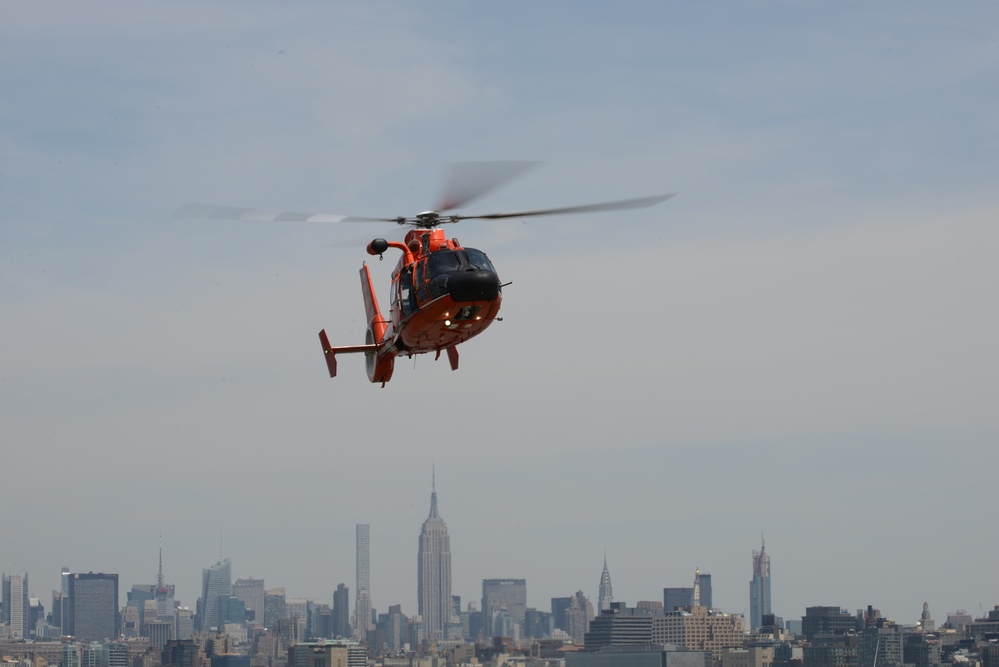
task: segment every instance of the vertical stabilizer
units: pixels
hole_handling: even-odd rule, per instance
[[[373,340],[368,342],[378,344],[383,341],[387,328],[387,324],[382,315],[379,308],[374,287],[369,268],[365,262],[360,271],[361,285],[369,331],[371,332]]]

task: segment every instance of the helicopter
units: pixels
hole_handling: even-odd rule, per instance
[[[483,332],[498,318],[504,285],[485,251],[461,245],[456,238],[448,238],[441,226],[471,219],[491,220],[651,207],[675,196],[668,194],[576,206],[501,213],[469,215],[446,213],[463,206],[515,178],[540,162],[454,162],[445,180],[445,188],[436,208],[412,215],[387,218],[270,211],[209,204],[188,203],[176,212],[177,217],[279,221],[328,222],[379,222],[411,227],[401,242],[378,237],[366,245],[367,254],[381,258],[391,249],[401,253],[391,275],[390,301],[387,318],[381,310],[368,264],[363,262],[359,273],[367,326],[364,344],[332,346],[325,329],[318,332],[330,378],[337,377],[337,354],[364,353],[368,380],[383,387],[392,378],[396,357],[435,353],[435,361],[445,351],[452,371],[459,367],[458,345]]]

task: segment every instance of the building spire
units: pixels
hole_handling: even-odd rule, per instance
[[[160,531],[159,542],[159,562],[157,580],[157,588],[159,589],[163,588],[164,582],[163,570],[162,549],[162,534]]]
[[[441,520],[438,511],[435,476],[435,466],[434,464],[432,475],[432,485],[431,506],[428,520]]]
[[[601,612],[609,610],[613,601],[613,596],[611,579],[607,563],[606,548],[605,549],[603,569],[600,580],[598,598],[599,607]]]

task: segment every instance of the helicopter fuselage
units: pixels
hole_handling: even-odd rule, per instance
[[[456,346],[485,330],[497,318],[502,298],[499,277],[485,253],[477,249],[462,247],[456,239],[448,239],[440,228],[410,230],[403,243],[376,239],[367,246],[367,253],[380,256],[391,248],[399,250],[401,255],[392,274],[390,307],[386,318],[380,312],[367,264],[361,268],[362,291],[368,318],[368,327],[365,346],[330,347],[324,331],[320,333],[331,377],[336,375],[335,353],[365,352],[369,381],[385,383],[391,378],[395,356],[446,352],[452,369],[457,369],[458,357]]]

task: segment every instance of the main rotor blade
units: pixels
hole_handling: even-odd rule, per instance
[[[487,161],[485,162],[463,162],[450,164],[445,172],[444,185],[438,206],[434,210],[443,211],[461,207],[514,179],[529,170],[542,163],[535,161]]]
[[[201,203],[187,203],[174,212],[174,217],[191,218],[233,220],[295,222],[398,222],[398,218],[373,218],[369,217],[316,213],[286,211],[282,212],[240,207]]]
[[[453,221],[469,219],[497,219],[519,217],[553,215],[603,211],[650,207],[674,197],[675,193],[632,199],[576,206],[506,213],[500,213],[481,215],[456,215],[447,217],[447,221]]]

